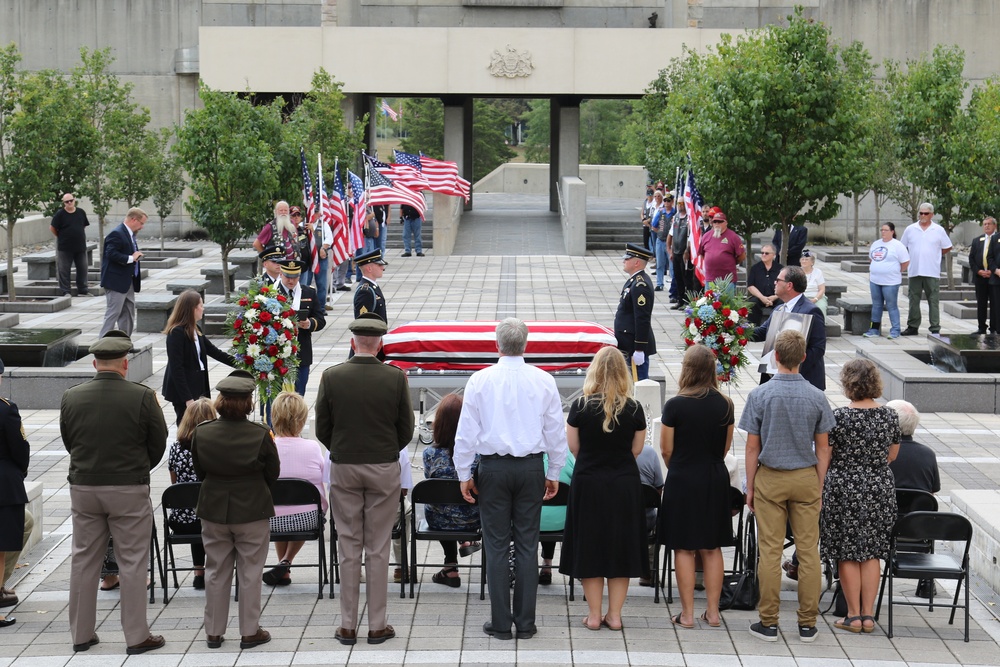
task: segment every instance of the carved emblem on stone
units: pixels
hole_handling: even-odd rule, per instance
[[[517,50],[508,45],[502,53],[499,48],[493,51],[489,68],[491,75],[498,77],[512,78],[529,76],[533,69],[530,52],[526,50]]]

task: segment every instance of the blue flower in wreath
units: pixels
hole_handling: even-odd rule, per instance
[[[264,305],[269,312],[274,315],[279,315],[281,311],[281,304],[277,299],[272,297],[273,298],[268,298]]]
[[[277,331],[272,327],[267,334],[264,339],[266,344],[270,345],[275,343],[277,341],[278,337]]]
[[[716,312],[714,308],[710,305],[706,304],[698,308],[698,317],[704,321],[708,321],[715,317]]]
[[[266,357],[261,356],[257,358],[254,362],[254,367],[256,371],[263,372],[270,372],[273,368],[273,363]]]

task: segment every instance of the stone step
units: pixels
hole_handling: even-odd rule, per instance
[[[975,302],[961,301],[943,301],[942,306],[945,313],[951,316],[964,320],[977,320],[977,305]]]

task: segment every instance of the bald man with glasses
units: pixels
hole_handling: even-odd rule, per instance
[[[53,215],[49,229],[56,238],[56,258],[58,283],[61,296],[71,294],[70,281],[71,266],[75,264],[77,292],[78,296],[93,296],[88,289],[88,270],[86,250],[86,227],[90,225],[85,211],[77,206],[77,200],[72,192],[66,192],[61,199],[62,208]]]

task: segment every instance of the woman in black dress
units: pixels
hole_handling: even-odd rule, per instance
[[[596,354],[586,376],[582,397],[573,403],[568,416],[567,436],[569,448],[576,457],[576,465],[569,495],[562,553],[559,572],[581,579],[589,610],[582,623],[590,630],[599,630],[602,626],[617,631],[622,629],[621,611],[626,597],[630,578],[643,576],[648,568],[645,521],[639,472],[636,460],[645,442],[646,420],[642,407],[630,397],[632,387],[621,351],[607,346]],[[608,589],[608,612],[602,615],[604,578]]]
[[[27,475],[30,452],[29,444],[26,440],[20,416],[16,405],[0,397],[0,609],[12,607],[19,602],[15,591],[2,588],[6,578],[13,574],[13,568],[25,542],[31,526],[26,526],[26,511],[27,497],[23,481]],[[16,622],[13,616],[0,615],[0,627],[8,627]],[[4,371],[4,365],[0,360],[0,377]]]
[[[700,619],[715,628],[721,624],[719,605],[724,569],[721,547],[734,545],[730,504],[730,481],[724,459],[731,446],[734,428],[734,412],[732,400],[718,391],[717,362],[711,350],[702,344],[689,347],[684,356],[677,395],[665,402],[661,422],[661,453],[668,470],[659,517],[659,540],[673,552],[682,611],[670,619],[674,624],[686,628],[694,628],[695,557],[700,554],[703,566],[707,608]]]
[[[853,359],[844,364],[840,377],[844,395],[851,401],[849,405],[835,410],[836,425],[830,432],[831,461],[824,480],[820,525],[822,558],[838,561],[838,572],[848,610],[847,616],[833,623],[836,628],[856,633],[874,631],[874,604],[880,581],[880,559],[888,558],[890,537],[897,516],[894,477],[889,465],[898,453],[901,432],[897,413],[891,408],[880,405],[874,400],[882,394],[881,376],[874,363],[866,359]]]

